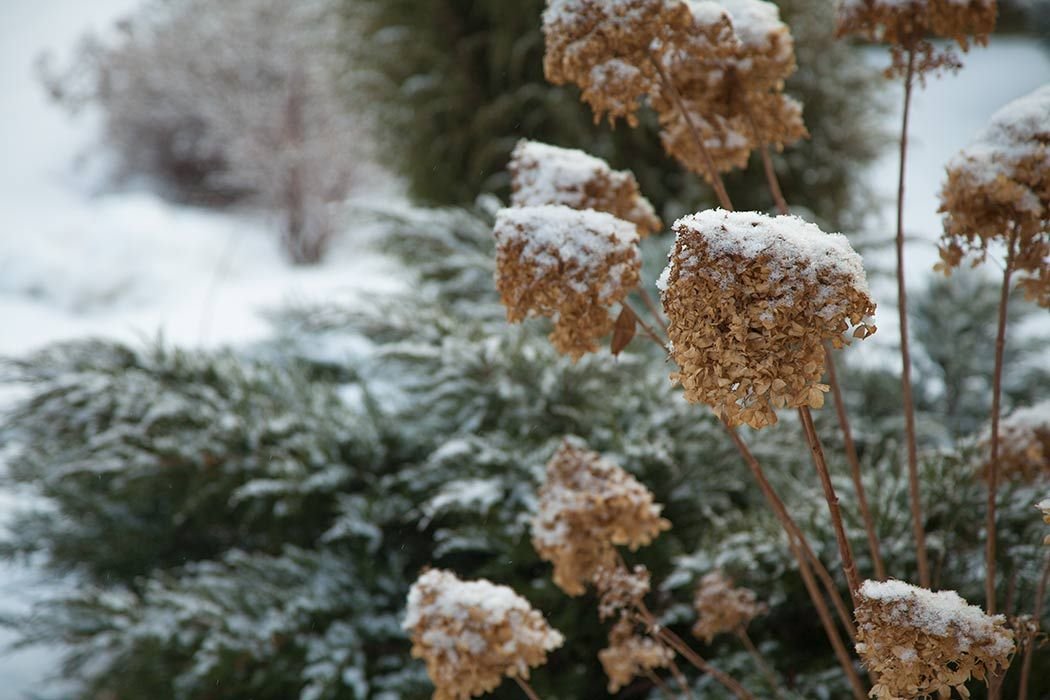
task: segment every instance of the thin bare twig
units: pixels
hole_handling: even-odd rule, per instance
[[[656,321],[661,327],[666,335],[669,329],[667,324],[663,317],[662,313],[652,297],[644,287],[639,287],[638,291],[643,300],[643,302]]]
[[[760,671],[765,677],[770,686],[771,691],[775,700],[780,700],[782,696],[779,689],[779,682],[776,674],[772,667],[753,643],[744,627],[740,627],[737,631],[737,635],[743,645],[757,665]]]
[[[1041,625],[1041,621],[1048,583],[1050,579],[1050,554],[1048,552],[1036,593],[1033,615],[1033,620],[1037,627],[1037,635]],[[1029,680],[1031,672],[1032,660],[1035,643],[1034,636],[1026,646],[1023,659],[1018,696],[1018,700],[1027,700]]]
[[[529,699],[530,700],[539,700],[538,696],[527,681],[518,676],[514,676],[514,679]]]
[[[663,349],[664,352],[669,355],[670,351],[663,339],[656,333],[654,329],[641,318],[636,310],[625,300],[621,303],[634,314],[636,321],[650,339]]]
[[[898,187],[896,245],[898,300],[902,370],[902,389],[905,419],[905,436],[907,453],[910,503],[913,530],[916,543],[920,585],[925,588],[930,587],[930,576],[926,546],[918,472],[914,403],[912,390],[907,308],[907,297],[904,272],[904,237],[903,218],[908,124],[912,90],[914,81],[916,50],[913,44],[908,50],[908,60],[904,80],[904,103],[900,147],[900,157]]]

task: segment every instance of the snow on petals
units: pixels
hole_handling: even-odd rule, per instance
[[[436,688],[433,700],[459,700],[482,695],[497,688],[505,676],[528,679],[530,668],[545,664],[547,653],[561,646],[564,640],[525,599],[506,586],[496,585],[486,580],[464,581],[447,571],[433,569],[424,572],[410,588],[403,628],[410,632],[413,645],[411,655],[426,662],[428,673]]]

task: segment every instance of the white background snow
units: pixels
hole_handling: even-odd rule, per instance
[[[365,252],[362,237],[344,237],[324,264],[314,269],[293,269],[283,261],[271,221],[245,211],[220,213],[170,205],[146,191],[98,192],[99,157],[87,159],[88,167],[78,167],[78,158],[91,147],[94,124],[89,115],[72,120],[49,104],[33,77],[32,64],[43,49],[67,58],[77,38],[87,29],[101,30],[138,3],[132,0],[4,0],[0,4],[0,333],[0,354],[19,354],[48,342],[94,334],[138,342],[159,334],[180,345],[203,346],[250,341],[266,333],[267,325],[256,313],[289,298],[310,299],[378,292],[398,284],[390,263]],[[971,51],[960,74],[932,81],[915,95],[909,170],[906,228],[916,239],[909,245],[908,278],[913,285],[921,284],[936,259],[935,241],[940,229],[935,202],[945,162],[975,134],[998,107],[1050,80],[1050,53],[1032,41],[995,38],[991,48]],[[45,648],[0,657],[1,696],[14,698],[38,688],[42,677],[53,670],[54,654]],[[0,569],[0,611],[22,607],[40,587],[25,570]],[[893,236],[892,204],[896,183],[896,154],[889,152],[872,171],[873,188],[886,197],[886,238]],[[891,298],[882,297],[879,336],[894,334]],[[14,497],[0,495],[0,517],[16,504]],[[0,632],[0,645],[10,639]]]

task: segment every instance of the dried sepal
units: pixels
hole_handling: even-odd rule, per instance
[[[630,307],[625,305],[621,311],[615,322],[610,347],[611,353],[615,356],[622,352],[630,343],[635,336],[637,327],[638,319]]]
[[[637,677],[644,675],[657,669],[669,667],[674,659],[674,652],[648,635],[639,634],[634,623],[622,617],[609,633],[609,646],[599,651],[598,657],[608,678],[608,692],[615,693],[627,686]]]
[[[548,316],[555,322],[550,340],[557,350],[576,359],[599,348],[598,341],[614,328],[609,309],[625,298],[639,283],[641,262],[635,225],[608,214],[591,210],[580,211],[559,205],[504,208],[497,213],[494,231],[497,246],[496,284],[510,322],[520,322],[531,316]]]
[[[1017,409],[999,422],[998,473],[1002,479],[1030,483],[1050,477],[1050,399],[1028,407]],[[983,467],[983,475],[988,476],[990,464],[990,430],[980,438],[980,446],[988,458]]]
[[[683,386],[686,400],[707,404],[731,425],[746,424],[757,429],[776,422],[775,409],[787,407],[820,407],[828,387],[820,382],[825,368],[824,341],[840,347],[849,342],[847,334],[853,328],[855,337],[865,337],[875,331],[868,321],[875,308],[868,291],[862,262],[843,235],[826,233],[794,216],[769,217],[759,213],[710,210],[679,219],[673,227],[677,237],[666,268],[658,284],[669,323],[672,356],[679,368],[670,378]]]
[[[592,579],[599,597],[599,619],[604,620],[612,617],[630,615],[633,611],[641,609],[644,598],[651,590],[651,575],[646,567],[639,565],[630,570],[619,563],[613,566],[604,566],[597,569]]]
[[[545,481],[540,490],[537,511],[531,523],[532,543],[539,556],[554,565],[553,577],[556,584],[569,595],[582,595],[599,570],[615,568],[618,557],[615,546],[626,546],[633,550],[648,544],[661,532],[670,528],[670,522],[659,516],[663,507],[655,503],[652,493],[626,471],[589,449],[578,439],[566,439],[548,462]]]
[[[942,186],[940,211],[945,214],[938,269],[947,274],[967,257],[983,262],[992,243],[1013,245],[1011,268],[1025,275],[1020,284],[1028,298],[1050,309],[1050,166],[1050,86],[1043,86],[1034,92],[1008,104],[994,114],[986,127],[972,144],[963,149],[947,166],[947,182]]]
[[[510,588],[493,584],[486,580],[462,581],[451,572],[433,569],[424,572],[410,588],[403,628],[410,633],[412,641],[412,657],[424,659],[430,677],[435,686],[434,700],[461,700],[491,692],[507,677],[529,678],[530,668],[545,664],[547,653],[563,645],[564,637],[549,626],[541,614]]]
[[[732,580],[721,571],[717,570],[704,575],[701,579],[694,596],[694,605],[698,618],[692,629],[692,633],[709,644],[716,636],[725,633],[735,633],[746,628],[754,618],[768,611],[768,606],[758,601],[754,591],[741,587],[735,587]]]
[[[513,151],[508,168],[511,175],[511,206],[562,205],[581,210],[588,209],[605,212],[636,224],[640,237],[661,231],[662,224],[649,201],[641,195],[637,181],[631,172],[613,170],[605,161],[575,149],[567,149],[527,140],[520,140]]]
[[[984,681],[1005,671],[1015,650],[1014,636],[1003,615],[989,616],[975,606],[969,605],[953,591],[934,592],[894,580],[880,582],[864,581],[858,593],[860,603],[855,611],[857,626],[857,651],[863,663],[878,678],[869,695],[880,700],[909,700],[935,696],[949,698],[953,690],[963,697],[970,697],[965,684],[972,678]]]

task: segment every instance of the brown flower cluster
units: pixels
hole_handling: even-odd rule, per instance
[[[646,567],[639,565],[630,570],[620,564],[612,566],[604,566],[596,570],[592,579],[599,597],[599,619],[604,620],[617,616],[626,617],[633,611],[641,608],[645,597],[651,589],[651,575]]]
[[[734,633],[747,627],[754,618],[768,611],[768,606],[758,601],[756,595],[751,589],[734,587],[732,580],[721,571],[716,570],[703,576],[694,597],[694,607],[698,614],[698,619],[691,630],[695,636],[709,643],[717,636],[724,633]]]
[[[684,2],[661,0],[550,0],[543,16],[543,28],[546,45],[544,68],[547,79],[557,85],[572,83],[581,87],[583,100],[592,106],[597,123],[606,113],[611,124],[618,118],[625,118],[632,127],[637,125],[636,112],[641,102],[651,91],[656,78],[655,59],[660,48],[674,43],[675,37],[687,31],[691,23],[690,13]]]
[[[1000,422],[1000,434],[998,456],[1000,478],[1030,483],[1040,479],[1050,478],[1050,401],[1044,401],[1036,405],[1016,410]],[[987,452],[990,442],[990,435],[986,434],[981,441],[981,447]],[[988,474],[989,464],[984,464],[984,474]]]
[[[486,580],[462,581],[449,571],[429,570],[423,573],[410,589],[403,627],[412,634],[412,657],[423,659],[435,688],[434,700],[459,700],[482,695],[495,689],[505,677],[529,678],[529,668],[545,664],[547,653],[561,646],[564,640],[561,634],[549,626],[540,613],[508,587],[495,585]]]
[[[661,231],[662,224],[649,201],[640,194],[637,181],[631,171],[613,171],[605,161],[575,149],[566,149],[524,139],[519,141],[512,153],[509,166],[512,188],[511,204],[515,207],[546,205],[562,205],[581,210],[590,209],[605,212],[636,224],[640,237]]]
[[[647,635],[638,634],[633,623],[625,618],[621,618],[609,633],[609,646],[599,652],[598,657],[609,680],[608,689],[609,693],[615,693],[632,682],[636,677],[649,674],[655,669],[669,667],[674,659],[674,651]]]
[[[939,269],[947,273],[970,254],[978,262],[984,260],[990,243],[1006,244],[1009,267],[1027,275],[1020,283],[1028,298],[1045,307],[1050,307],[1050,166],[1050,84],[1008,104],[994,114],[984,132],[947,165],[948,177],[942,189],[940,211],[945,213]]]
[[[539,492],[538,511],[531,524],[532,544],[541,558],[554,564],[554,582],[569,595],[580,595],[601,569],[615,569],[617,561],[615,546],[625,545],[634,550],[649,543],[661,532],[670,528],[670,522],[660,516],[662,507],[654,502],[652,493],[623,469],[590,450],[580,440],[566,439],[547,464],[545,481]]]
[[[1003,615],[989,616],[975,606],[969,605],[953,591],[934,592],[894,580],[878,582],[868,580],[861,586],[858,606],[855,611],[857,626],[857,651],[866,667],[875,673],[878,680],[869,694],[880,700],[909,700],[932,697],[949,698],[954,689],[962,698],[970,697],[965,684],[972,678],[986,681],[989,676],[999,674],[1007,668],[1015,650],[1014,635],[1007,627]]]
[[[986,45],[990,33],[994,30],[997,12],[995,0],[911,0],[907,3],[896,0],[843,0],[838,11],[838,36],[855,35],[869,41],[891,44],[893,63],[888,75],[902,74],[906,69],[908,51],[916,51],[918,58],[915,67],[919,74],[944,67],[957,66],[957,61],[949,50],[937,51],[928,38],[935,37],[955,40],[964,51],[968,50],[971,38],[980,45]]]
[[[767,143],[781,148],[806,136],[799,103],[783,95],[783,82],[796,68],[792,37],[773,3],[753,0],[550,0],[544,18],[546,76],[554,84],[575,83],[582,89],[582,99],[591,105],[597,121],[607,113],[611,122],[623,116],[633,126],[637,125],[636,111],[647,97],[659,116],[665,149],[692,171],[710,177],[698,138],[719,171],[745,166],[751,150]]]
[[[689,38],[667,52],[663,59],[665,81],[653,86],[652,103],[659,115],[665,150],[692,171],[710,179],[702,153],[692,130],[696,129],[715,167],[720,171],[745,167],[752,150],[771,143],[778,150],[808,135],[803,122],[801,103],[783,94],[784,81],[796,70],[793,40],[786,24],[781,23],[776,5],[760,0],[721,0],[721,2],[696,2],[688,4],[693,20]],[[688,115],[682,115],[673,91],[677,91]],[[691,36],[705,37],[701,42],[692,41]],[[708,40],[713,33],[718,41]]]
[[[775,423],[777,407],[821,407],[827,386],[819,383],[825,368],[824,341],[840,347],[849,341],[844,334],[853,327],[853,337],[865,338],[876,330],[867,320],[876,308],[870,297],[861,260],[841,234],[828,234],[796,217],[710,210],[678,219],[673,228],[678,236],[667,266],[658,284],[669,323],[672,356],[679,368],[670,378],[683,386],[687,400],[707,404],[733,427],[744,423],[756,429]]]
[[[635,225],[606,213],[589,210],[580,211],[559,205],[504,208],[497,213],[494,231],[497,246],[496,285],[510,322],[520,322],[530,316],[548,316],[555,322],[550,340],[557,350],[575,359],[598,349],[598,340],[612,331],[614,323],[609,308],[624,299],[639,282],[641,262]]]

